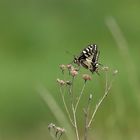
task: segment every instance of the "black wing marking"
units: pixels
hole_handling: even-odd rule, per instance
[[[98,64],[99,52],[96,44],[93,44],[89,45],[82,51],[80,55],[77,59],[77,64],[80,64],[87,69],[88,69],[92,72],[96,71]]]

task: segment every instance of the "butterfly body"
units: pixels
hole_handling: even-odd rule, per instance
[[[96,44],[92,44],[90,45],[89,45],[83,50],[79,56],[74,58],[74,63],[75,63],[79,66],[83,66],[84,68],[89,69],[93,74],[93,72],[97,72],[97,71],[99,64],[98,62],[99,52]]]

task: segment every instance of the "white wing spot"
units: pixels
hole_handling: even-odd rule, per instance
[[[97,50],[97,47],[96,44],[94,49]]]
[[[83,51],[84,54],[86,54],[86,51]]]
[[[87,48],[86,49],[89,53],[89,49]]]
[[[91,51],[93,49],[91,45],[89,48]]]
[[[87,56],[89,55],[85,54],[86,57],[89,57]]]

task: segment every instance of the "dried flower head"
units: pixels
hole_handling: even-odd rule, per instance
[[[89,100],[92,100],[93,96],[91,93],[89,96]]]
[[[64,128],[56,127],[56,131],[55,135],[59,140],[60,138],[65,131],[65,129]]]
[[[78,71],[77,71],[74,69],[70,71],[70,73],[74,78],[77,74],[78,76]]]
[[[66,66],[68,70],[72,70],[71,69],[73,66],[70,64],[69,64]]]
[[[91,76],[87,74],[83,74],[82,78],[86,81],[89,80],[91,80]]]
[[[64,128],[56,127],[56,130],[61,133],[64,133],[65,131],[65,129]]]
[[[60,138],[65,131],[65,129],[63,128],[61,128],[52,123],[51,122],[48,126],[49,131],[52,129],[55,134],[55,136],[57,139],[61,139]]]
[[[107,71],[109,70],[109,67],[108,66],[104,66],[103,68],[102,66],[102,70]]]
[[[57,82],[62,86],[65,85],[65,81],[58,79],[57,78]]]
[[[68,86],[72,85],[72,82],[71,81],[65,81],[66,85],[70,85]]]
[[[118,72],[118,70],[114,70],[113,73],[113,75],[116,75]]]
[[[63,64],[62,64],[59,66],[62,71],[63,74],[64,72],[64,71],[66,68],[67,67]]]
[[[50,123],[48,126],[49,132],[50,130],[51,129],[56,127],[55,124],[51,123]]]

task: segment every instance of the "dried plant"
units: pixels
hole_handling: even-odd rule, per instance
[[[51,123],[48,125],[48,129],[52,137],[57,139],[58,140],[60,139],[62,135],[65,131],[65,129],[57,126],[55,124]]]
[[[84,83],[80,93],[79,93],[78,97],[75,97],[75,92],[73,89],[73,87],[75,83],[74,81],[76,78],[80,73],[80,71],[72,65],[71,64],[67,65],[62,64],[60,67],[61,70],[63,75],[67,74],[67,70],[71,78],[71,81],[69,78],[68,80],[62,79],[64,80],[57,79],[57,83],[59,84],[60,92],[63,104],[70,122],[73,127],[75,131],[76,140],[78,140],[82,139],[79,134],[79,128],[77,124],[79,116],[78,111],[77,111],[82,97],[85,92],[85,88],[88,82],[88,81],[92,81],[92,76],[94,75],[90,76],[89,74],[82,74],[81,79],[85,80],[84,81],[83,83]],[[103,96],[100,99],[97,103],[95,107],[92,107],[91,104],[94,100],[93,99],[93,95],[91,94],[89,94],[89,98],[87,100],[87,104],[84,108],[83,110],[85,119],[84,126],[83,140],[88,140],[88,133],[89,129],[95,118],[96,114],[102,103],[109,93],[110,90],[112,86],[113,81],[115,76],[118,72],[117,70],[112,71],[107,67],[102,67],[99,69],[105,73],[105,88]],[[55,129],[55,135],[58,140],[57,134],[58,136],[58,133],[54,124],[50,124],[48,128],[50,129],[51,128]],[[69,102],[67,102],[65,98],[65,94],[64,90],[65,88],[68,89]],[[110,73],[111,71],[112,78],[109,82],[108,78],[108,73]],[[62,132],[59,132],[59,139],[61,138]],[[92,114],[89,113],[92,111]]]

